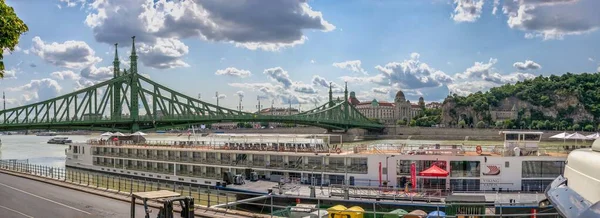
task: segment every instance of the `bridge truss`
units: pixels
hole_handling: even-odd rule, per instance
[[[370,120],[353,107],[348,101],[348,93],[346,87],[344,100],[333,100],[330,87],[328,102],[314,109],[293,115],[264,115],[257,113],[250,113],[218,106],[190,97],[153,81],[137,73],[137,58],[134,41],[132,47],[130,70],[120,71],[118,53],[115,47],[114,75],[112,79],[97,84],[62,96],[36,103],[0,111],[0,130],[47,129],[83,129],[109,131],[133,132],[141,130],[146,131],[172,127],[215,123],[222,122],[269,122],[290,123],[320,127],[331,130],[347,130],[353,128],[359,128],[377,131],[383,129],[383,125]]]

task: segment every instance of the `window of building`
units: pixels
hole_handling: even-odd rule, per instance
[[[524,191],[532,191],[530,192],[539,191],[545,191],[546,187],[554,180],[551,179],[523,179],[522,182],[521,189]]]
[[[480,180],[478,179],[450,179],[450,189],[453,191],[479,191],[480,189]]]
[[[451,164],[450,169],[451,169],[450,174],[451,177],[479,177],[480,175],[480,162],[478,161],[451,161],[450,164]]]
[[[564,161],[523,161],[522,172],[522,178],[555,178],[563,173],[565,165]]]
[[[510,164],[509,160],[508,162],[507,160],[505,163],[505,168],[509,168]]]

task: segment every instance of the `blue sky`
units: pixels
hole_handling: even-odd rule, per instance
[[[600,7],[600,1],[590,0],[358,0],[338,1],[311,0],[305,1],[199,0],[195,1],[137,0],[124,1],[106,0],[6,0],[29,27],[30,31],[22,36],[17,51],[5,56],[7,75],[0,83],[7,96],[8,107],[36,102],[92,85],[112,77],[113,43],[118,42],[122,69],[128,66],[131,36],[136,35],[140,61],[139,72],[160,83],[194,97],[201,93],[202,100],[214,103],[216,90],[221,96],[220,104],[234,109],[237,105],[239,93],[244,95],[243,105],[247,111],[255,108],[257,96],[261,96],[263,104],[275,99],[275,105],[287,105],[288,99],[306,109],[324,101],[327,91],[323,84],[333,82],[339,92],[345,81],[349,81],[349,89],[356,92],[359,100],[392,100],[396,91],[402,90],[412,102],[422,96],[428,101],[441,101],[450,92],[462,95],[540,75],[589,72],[598,72],[600,61],[600,30],[600,14],[593,10]]]

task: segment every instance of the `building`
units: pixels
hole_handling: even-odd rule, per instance
[[[490,113],[492,121],[500,121],[517,119],[518,117],[518,111],[515,104],[514,106],[513,104],[512,108],[509,109],[505,107],[500,107],[493,109],[490,106]]]
[[[431,103],[427,103],[425,106],[425,108],[430,109],[438,109],[442,107],[442,103],[438,102],[429,102]]]
[[[397,120],[395,116],[395,105],[390,102],[386,102],[382,101],[380,102],[374,99],[370,102],[359,102],[355,105],[354,105],[356,109],[368,118],[377,119],[381,122],[385,124],[395,124]],[[350,98],[352,98],[354,92],[352,92]]]
[[[396,112],[397,113],[396,120],[404,120],[408,123],[412,118],[414,113],[412,112],[413,108],[411,105],[410,101],[406,100],[405,97],[404,93],[402,91],[398,91],[396,94],[394,102],[395,102],[395,106]]]
[[[407,123],[414,117],[418,116],[422,111],[422,106],[419,106],[419,104],[411,104],[410,101],[406,100],[403,92],[399,90],[396,94],[394,102],[379,101],[375,99],[367,102],[360,102],[356,97],[355,92],[350,92],[349,103],[353,105],[360,112],[367,117],[372,119],[376,119],[385,124],[393,125],[397,123],[398,120],[406,120]],[[425,104],[421,96],[420,100],[421,104]]]

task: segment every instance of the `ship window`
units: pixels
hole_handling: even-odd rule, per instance
[[[85,154],[85,147],[82,147],[82,154]]]
[[[73,153],[78,153],[78,147],[80,146],[74,146]]]
[[[193,182],[197,183],[197,180],[191,180],[191,182]]]
[[[451,177],[479,177],[480,175],[480,162],[478,161],[451,161],[450,164],[451,164],[450,169],[451,169],[450,174]],[[417,171],[419,171],[418,168]]]
[[[143,173],[140,175],[145,176],[145,174]]]
[[[138,175],[139,174],[134,172],[134,175]]]
[[[209,181],[205,181],[205,184],[211,184],[211,182]]]
[[[560,175],[564,170],[565,165],[563,161],[523,161],[522,172],[522,178],[554,178]]]
[[[155,176],[158,178],[162,178],[163,177],[159,175]]]
[[[519,139],[519,134],[513,133],[509,133],[511,134],[506,134],[506,140],[510,140],[515,141]]]
[[[178,178],[179,181],[184,181],[184,179],[182,178]]]
[[[506,161],[505,164],[505,168],[509,168],[510,162]]]
[[[166,179],[170,179],[170,177],[165,177]]]
[[[148,174],[149,177],[153,177],[153,175],[152,174]]]
[[[530,192],[537,191],[544,191],[546,188],[553,180],[551,179],[542,180],[538,179],[530,180],[532,179],[526,179],[522,180],[522,185],[521,189],[524,191],[532,191]]]

